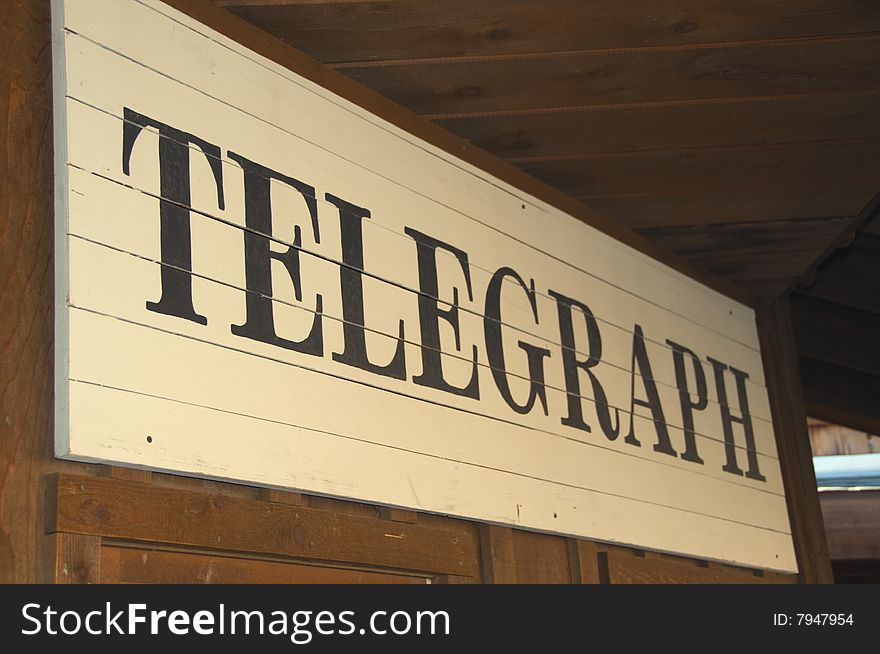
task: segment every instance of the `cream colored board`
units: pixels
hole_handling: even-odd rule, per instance
[[[374,374],[329,360],[329,350],[342,342],[341,323],[327,321],[324,331],[326,348],[323,357],[307,356],[271,345],[232,335],[230,325],[244,322],[244,294],[231,287],[200,278],[194,279],[194,285],[206,303],[219,309],[206,326],[143,310],[145,298],[158,291],[156,264],[74,238],[71,243],[71,263],[80,271],[71,287],[71,306],[155,328],[330,376],[339,387],[333,396],[338,399],[353,391],[350,382],[386,389],[398,395],[397,402],[424,400],[436,405],[468,412],[472,431],[480,428],[484,417],[501,423],[502,427],[517,425],[539,431],[546,438],[572,440],[629,457],[637,457],[665,467],[670,466],[727,483],[746,486],[762,491],[782,495],[782,487],[777,460],[761,455],[757,458],[761,471],[767,478],[766,483],[742,478],[723,471],[724,455],[723,443],[719,439],[697,438],[697,445],[705,463],[701,465],[653,452],[654,428],[648,416],[635,417],[635,433],[642,439],[642,448],[624,443],[622,438],[610,443],[597,428],[592,435],[560,424],[559,417],[565,401],[563,393],[550,388],[547,393],[551,417],[545,417],[538,409],[522,417],[513,413],[494,390],[489,372],[484,366],[478,373],[483,391],[479,401],[412,384],[406,380],[378,379]],[[275,310],[281,323],[305,335],[311,326],[312,315],[290,305],[276,303]],[[683,451],[683,437],[680,428],[669,427],[673,446]],[[406,348],[408,360],[418,359],[419,347],[409,343]],[[388,429],[407,429],[406,423],[396,414]],[[582,399],[587,419],[594,415],[592,400]],[[464,381],[470,377],[471,367],[459,365],[457,371]],[[455,371],[454,361],[443,355],[444,369]],[[741,467],[745,468],[746,452],[739,448],[737,455]],[[131,287],[153,289],[143,294],[131,293]],[[528,389],[517,390],[513,382],[514,391],[523,398]],[[502,436],[496,445],[503,449],[507,442]],[[624,416],[624,429],[629,430],[629,420]],[[347,390],[341,387],[349,381]]]
[[[121,121],[121,111],[112,98],[120,92],[103,84],[104,75],[131,80],[132,91],[125,93],[127,105],[153,117],[171,102],[156,100],[177,94],[183,96],[176,104],[185,108],[201,137],[222,145],[224,135],[248,134],[248,144],[228,148],[317,187],[319,198],[327,190],[374,212],[365,229],[365,238],[415,257],[412,240],[402,232],[406,225],[469,251],[484,273],[508,264],[527,279],[535,278],[540,294],[539,311],[547,325],[556,307],[547,293],[548,288],[587,303],[604,326],[631,332],[635,323],[643,326],[651,340],[665,348],[666,337],[700,351],[701,358],[712,357],[746,371],[757,388],[764,388],[761,354],[642,299],[626,293],[502,235],[403,189],[387,188],[382,181],[369,179],[370,173],[339,159],[335,155],[285,134],[234,109],[220,104],[79,39],[71,52],[78,52],[86,60],[76,67],[78,71],[101,70],[101,76],[77,77],[72,95],[81,94],[108,114],[90,113],[87,107],[70,102],[68,112],[82,126],[72,136],[78,140],[70,143],[70,163],[144,189],[146,184],[137,176],[156,178],[156,147],[148,147],[149,137],[140,136],[135,148],[132,178],[125,177],[121,170],[121,126],[114,126],[111,111],[115,108]],[[224,214],[217,208],[216,191],[205,159],[199,155],[194,162],[194,174],[199,182],[192,204],[197,210],[211,214]],[[393,257],[375,256],[366,263],[371,273],[399,283],[401,276],[414,276],[415,265],[403,266]],[[754,413],[769,418],[764,391],[757,392]],[[225,185],[227,194],[236,193],[240,169],[224,168],[235,175]],[[229,211],[239,204],[227,197],[227,214],[240,221],[244,211]],[[480,305],[463,297],[464,306],[479,313]],[[477,288],[489,275],[473,270]],[[526,306],[517,313],[525,320],[533,320]],[[327,252],[306,240],[305,249]],[[117,142],[109,141],[106,134],[115,128]],[[443,254],[451,270],[452,256]],[[235,123],[244,124],[240,129],[229,129]],[[158,194],[158,181],[151,190]]]
[[[79,210],[72,232],[142,256],[159,259],[158,242],[155,221],[143,220],[144,214],[157,216],[158,196],[140,187],[122,186],[123,181],[90,174],[72,165],[74,204],[88,206]],[[520,339],[556,349],[560,348],[556,314],[556,307],[546,295],[537,298],[539,322],[535,321],[525,293],[517,284],[507,278],[502,293],[502,319],[511,332],[509,343]],[[366,249],[375,261],[394,262],[387,284],[417,292],[415,249],[414,241],[383,238],[388,232],[384,230],[373,231],[365,228]],[[464,295],[464,280],[459,265],[444,256],[438,266],[440,279],[453,281],[442,288],[437,299],[448,308],[450,291],[453,284],[459,288],[464,300],[461,307],[462,333],[479,333],[482,329],[482,309],[488,277],[480,270],[472,269],[474,301],[469,303]],[[633,334],[608,323],[600,323],[604,353],[598,369],[609,368],[607,376],[628,385]],[[649,330],[645,338],[653,380],[675,390],[675,377],[671,348],[651,340]],[[318,256],[336,266],[340,265],[338,221],[329,220],[321,223],[322,243],[301,248],[303,261]],[[748,384],[751,416],[759,429],[768,430],[770,421],[765,388],[752,382]],[[198,226],[211,218],[225,225],[242,227],[243,219],[231,206],[226,211],[192,212],[191,222]],[[310,228],[307,215],[290,220],[284,209],[296,210],[302,199],[290,203],[281,197],[275,211],[286,223],[281,231],[292,234],[294,221],[303,229]],[[587,344],[582,315],[575,309],[574,318],[577,351],[581,359],[586,357]],[[225,272],[235,279],[242,277],[244,264],[240,257],[224,256]],[[199,260],[214,250],[211,238],[196,238],[193,255]],[[703,360],[703,369],[707,376],[710,403],[718,404],[710,366]],[[390,315],[385,334],[397,337],[397,319]],[[271,239],[280,248],[291,246],[293,237],[277,236]],[[738,402],[732,378],[728,379],[728,399],[736,407]],[[368,284],[385,281],[367,267]],[[233,180],[238,168],[230,165],[224,178]],[[289,287],[289,278],[282,274],[277,280],[282,287]],[[240,253],[241,245],[233,244],[223,251]],[[694,389],[693,373],[688,363],[689,388]],[[368,328],[380,331],[375,323],[366,320]],[[411,334],[417,321],[407,321]],[[198,274],[209,274],[197,266],[193,270]],[[109,221],[106,214],[112,211],[115,215]],[[447,340],[454,340],[450,327]],[[129,193],[133,187],[143,193]],[[307,278],[307,284],[314,284],[314,278]],[[318,202],[325,210],[328,204]],[[222,275],[218,280],[228,282]]]
[[[72,233],[144,259],[128,262],[125,255],[112,256],[112,251],[104,253],[92,245],[92,255],[81,255],[74,280],[83,293],[71,295],[75,303],[115,315],[116,305],[97,306],[103,293],[115,293],[125,298],[126,318],[134,320],[151,320],[143,302],[160,297],[158,261],[162,258],[153,221],[140,218],[156,212],[157,200],[74,168],[71,172]],[[209,317],[209,323],[225,319],[228,324],[242,324],[245,282],[241,231],[195,213],[191,218],[194,242],[211,243],[212,247],[195,248],[200,255],[193,266],[199,275],[228,287],[224,297],[240,313],[232,317],[221,299],[211,303],[197,291],[204,286],[197,284],[193,299],[197,310]],[[342,313],[337,266],[330,261],[304,256],[300,266],[305,278],[311,280],[301,304],[297,302],[289,281],[282,292],[276,283],[276,297],[281,304],[275,312],[277,334],[294,341],[305,337],[312,324],[315,292],[322,295],[324,316],[341,321]],[[557,425],[560,418],[566,414],[564,377],[559,349],[555,348],[545,364],[549,417],[543,416],[538,406],[528,416],[519,416],[501,402],[487,369],[481,371],[481,402],[477,406],[474,401],[439,392],[435,401],[463,405],[475,412],[487,411],[502,419],[581,437],[577,431]],[[368,350],[372,361],[381,364],[390,360],[396,347],[396,321],[402,318],[410,327],[418,323],[417,297],[403,289],[365,280],[366,307],[395,307],[394,311],[369,325],[385,323],[385,329],[368,335]],[[505,328],[503,340],[513,396],[522,403],[528,396],[529,371],[523,353],[518,350],[517,340],[528,336]],[[630,410],[630,373],[602,362],[595,369],[612,405],[625,414]],[[456,351],[450,336],[443,366],[450,384],[465,386],[472,372],[469,344]],[[676,451],[683,451],[678,390],[663,384],[658,388]],[[720,406],[713,402],[706,410],[695,412],[695,428],[702,437],[722,441]],[[757,451],[770,457],[774,468],[776,453],[772,430],[767,422],[753,418]],[[582,390],[588,423],[600,434],[588,382],[583,374]],[[339,324],[325,326],[326,351],[342,351],[342,339]],[[475,316],[462,314],[462,334],[482,334],[482,326]],[[421,371],[417,348],[409,347],[407,360],[411,376]],[[324,361],[330,373],[347,376],[347,367]],[[651,441],[656,430],[651,425],[636,432],[643,441]],[[478,342],[478,365],[489,367],[484,345]],[[426,389],[412,385],[402,387],[409,394],[422,395]],[[147,272],[136,276],[127,273],[125,266],[138,266]],[[739,450],[746,448],[740,428],[735,433]],[[650,417],[648,408],[636,405],[636,413]],[[623,415],[623,436],[628,432],[628,419]],[[642,396],[641,379],[636,378],[637,395]],[[654,359],[670,351],[657,348]],[[381,384],[382,379],[368,375],[372,383]],[[164,318],[172,327],[180,319]],[[207,337],[202,326],[189,326],[200,332]],[[542,346],[552,347],[552,343],[537,341]],[[117,288],[118,280],[125,280],[125,286]],[[743,460],[747,454],[741,450],[737,456]],[[73,242],[72,249],[86,246]],[[407,340],[413,344],[412,329]],[[288,279],[282,272],[277,279]]]

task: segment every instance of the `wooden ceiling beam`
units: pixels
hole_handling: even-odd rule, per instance
[[[832,257],[821,268],[815,281],[811,284],[798,290],[801,294],[820,300],[880,316],[880,257],[876,254],[868,254],[857,251],[847,251]]]
[[[466,56],[584,49],[647,46],[668,46],[860,33],[880,31],[880,15],[871,2],[860,0],[802,0],[796,3],[768,3],[764,0],[717,0],[709,4],[701,0],[675,0],[658,5],[657,0],[630,0],[622,12],[620,4],[597,0],[554,0],[548,3],[531,0],[445,0],[441,3],[431,0],[231,0],[214,1],[325,63],[363,60],[420,57]]]
[[[875,559],[875,567],[867,572],[876,576],[880,571],[876,568],[876,560],[880,558],[880,513],[876,510],[880,499],[880,490],[867,490],[858,492],[840,491],[828,491],[820,493],[820,501],[831,558],[837,560],[852,560],[861,561]]]
[[[880,177],[863,180],[831,180],[821,184],[816,182],[796,185],[702,191],[575,197],[585,204],[629,227],[638,228],[698,224],[707,225],[711,224],[809,219],[832,215],[853,215],[880,189]],[[877,300],[880,304],[880,293]]]
[[[821,361],[805,356],[799,356],[799,365],[807,411],[810,416],[871,433],[880,433],[880,404],[877,400],[880,395],[880,378],[850,369]],[[845,334],[837,337],[847,338]]]
[[[755,145],[664,150],[590,155],[580,158],[517,161],[516,166],[574,196],[607,195],[639,192],[644,193],[679,191],[705,191],[760,186],[805,185],[844,178],[854,170],[863,178],[880,177],[880,139],[821,142],[802,142],[773,145]]]
[[[816,219],[734,223],[718,225],[693,225],[639,229],[640,233],[660,245],[685,257],[698,257],[706,253],[738,251],[760,254],[767,254],[789,249],[814,251],[822,248],[848,224],[851,217],[829,217]]]
[[[740,42],[719,47],[712,45],[627,49],[471,58],[422,59],[356,62],[336,67],[355,80],[422,115],[450,117],[502,110],[526,110],[559,107],[783,95],[809,92],[831,93],[869,87],[880,78],[880,35],[872,34],[762,42]]]
[[[790,300],[798,353],[803,356],[880,378],[880,350],[877,346],[877,338],[880,333],[880,316],[801,295],[796,295]]]
[[[645,105],[626,108],[599,108],[538,114],[449,119],[436,121],[441,126],[502,158],[519,159],[526,157],[597,154],[619,152],[802,142],[807,139],[815,141],[880,138],[880,92],[871,91],[846,95],[789,97],[781,100],[746,101],[658,106]]]

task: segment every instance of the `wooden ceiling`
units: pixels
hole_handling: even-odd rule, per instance
[[[792,314],[805,400],[810,414],[835,423],[851,426],[873,434],[880,434],[880,270],[880,195],[863,212],[842,236],[839,243],[842,247],[836,248],[810,272],[791,297]]]
[[[531,0],[213,0],[248,21],[345,74],[578,199],[758,297],[782,295],[880,188],[880,1],[871,0]]]

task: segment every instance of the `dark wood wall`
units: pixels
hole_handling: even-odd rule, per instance
[[[791,582],[799,578],[601,544],[349,502],[113,467],[64,462],[53,459],[53,209],[50,22],[48,0],[8,0],[0,5],[0,154],[0,431],[0,582],[62,581],[195,582],[465,582],[623,583],[628,582]],[[802,448],[807,436],[799,433],[798,390],[791,388],[794,355],[778,346],[790,333],[790,326],[771,315],[764,329],[775,424],[783,460],[802,581],[829,581],[821,527],[816,525],[815,480],[804,473]]]

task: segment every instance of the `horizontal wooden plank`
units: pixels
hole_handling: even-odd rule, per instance
[[[412,524],[418,523],[418,512],[392,507],[379,507],[379,517],[382,519],[389,520],[395,522],[402,522]]]
[[[464,575],[475,575],[477,563],[475,545],[468,533],[397,523],[391,529],[387,522],[267,502],[153,486],[113,479],[58,475],[53,492],[58,512],[47,531],[95,535],[129,540],[201,547],[217,550],[261,553],[315,560],[355,563],[383,568]]]
[[[880,47],[880,35],[856,36],[848,39],[812,40],[729,44],[690,49],[586,51],[564,52],[553,55],[525,55],[491,59],[455,58],[406,60],[402,62],[367,61],[343,66],[341,70],[356,81],[422,115],[451,117],[457,114],[613,104],[692,100],[753,96],[776,96],[788,94],[846,91],[880,86],[880,63],[875,55]]]
[[[854,309],[802,295],[794,295],[791,303],[798,354],[880,378],[880,350],[877,346],[877,337],[880,332],[880,315]]]
[[[679,149],[598,155],[550,160],[525,160],[516,162],[519,167],[540,179],[572,195],[581,197],[636,193],[693,192],[766,186],[824,184],[844,182],[852,178],[880,178],[880,140],[867,139],[835,142],[806,142],[768,146],[761,145],[734,147]],[[803,245],[797,240],[798,249]]]
[[[697,256],[717,252],[727,252],[774,253],[790,249],[797,250],[822,250],[841,232],[851,219],[847,216],[804,220],[749,222],[712,225],[692,225],[654,228],[643,228],[638,231],[644,236],[685,257]]]
[[[808,421],[809,432],[812,452],[814,457],[845,455],[870,454],[880,454],[880,435],[873,435],[863,431],[816,419],[811,417]]]
[[[880,502],[880,490],[861,490],[859,491],[824,491],[819,494],[830,554],[833,560],[873,560],[880,559],[880,511],[876,510]]]
[[[658,106],[635,106],[623,108],[552,112],[530,115],[490,116],[437,120],[438,124],[497,156],[508,159],[554,156],[739,145],[775,144],[813,140],[836,140],[880,137],[880,93],[868,92],[829,96],[805,96],[775,100],[714,102],[710,103]]]
[[[313,584],[425,584],[431,577],[397,574],[360,569],[311,565],[286,561],[264,560],[226,556],[209,553],[136,548],[131,546],[105,545],[101,550],[101,583],[154,584]]]
[[[731,584],[766,583],[765,577],[757,576],[752,570],[737,571],[731,568],[716,566],[711,567],[705,562],[663,556],[651,553],[639,553],[616,548],[604,548],[600,545],[600,557],[605,556],[608,573],[608,583],[617,584]]]
[[[265,488],[260,488],[258,494],[259,498],[267,501],[295,506],[310,506],[309,496],[298,493]]]
[[[850,427],[862,429],[871,433],[880,433],[880,404],[876,401],[880,394],[880,378],[805,356],[799,356],[799,365],[808,415]]]
[[[767,299],[775,299],[787,294],[795,283],[802,269],[798,269],[794,274],[791,269],[785,271],[785,276],[775,277],[757,267],[753,269],[748,268],[728,273],[728,280],[750,290],[755,296]]]
[[[880,434],[880,417],[858,413],[854,413],[843,406],[826,403],[819,403],[805,400],[805,410],[808,416],[851,428],[859,430],[865,433]]]
[[[811,219],[834,215],[856,215],[868,200],[875,195],[880,184],[880,178],[862,180],[847,180],[822,184],[750,188],[671,194],[644,194],[579,198],[586,204],[616,218],[624,224],[635,228],[697,224],[708,224]]]
[[[731,281],[731,283],[736,283],[755,297],[765,300],[773,300],[781,297],[788,293],[792,283],[790,278],[775,279],[767,278],[762,278],[758,279],[751,279]]]
[[[796,4],[769,4],[760,0],[722,0],[708,5],[698,0],[676,0],[659,4],[650,0],[634,0],[623,13],[617,5],[597,0],[560,0],[538,3],[528,0],[510,0],[502,3],[489,0],[447,0],[441,5],[420,0],[320,2],[298,2],[259,6],[233,0],[218,0],[238,15],[324,62],[439,56],[465,56],[594,48],[613,48],[657,46],[854,33],[880,30],[880,20],[870,3],[854,0],[804,0]]]
[[[877,273],[880,262],[880,256],[857,251],[837,251],[822,264],[815,280],[807,285],[801,287],[800,294],[870,313],[880,315],[880,277]]]
[[[691,260],[715,274],[736,280],[778,278],[788,278],[794,281],[819,254],[820,250],[789,250],[783,249],[779,251],[762,253],[728,252],[714,253],[692,257]]]

